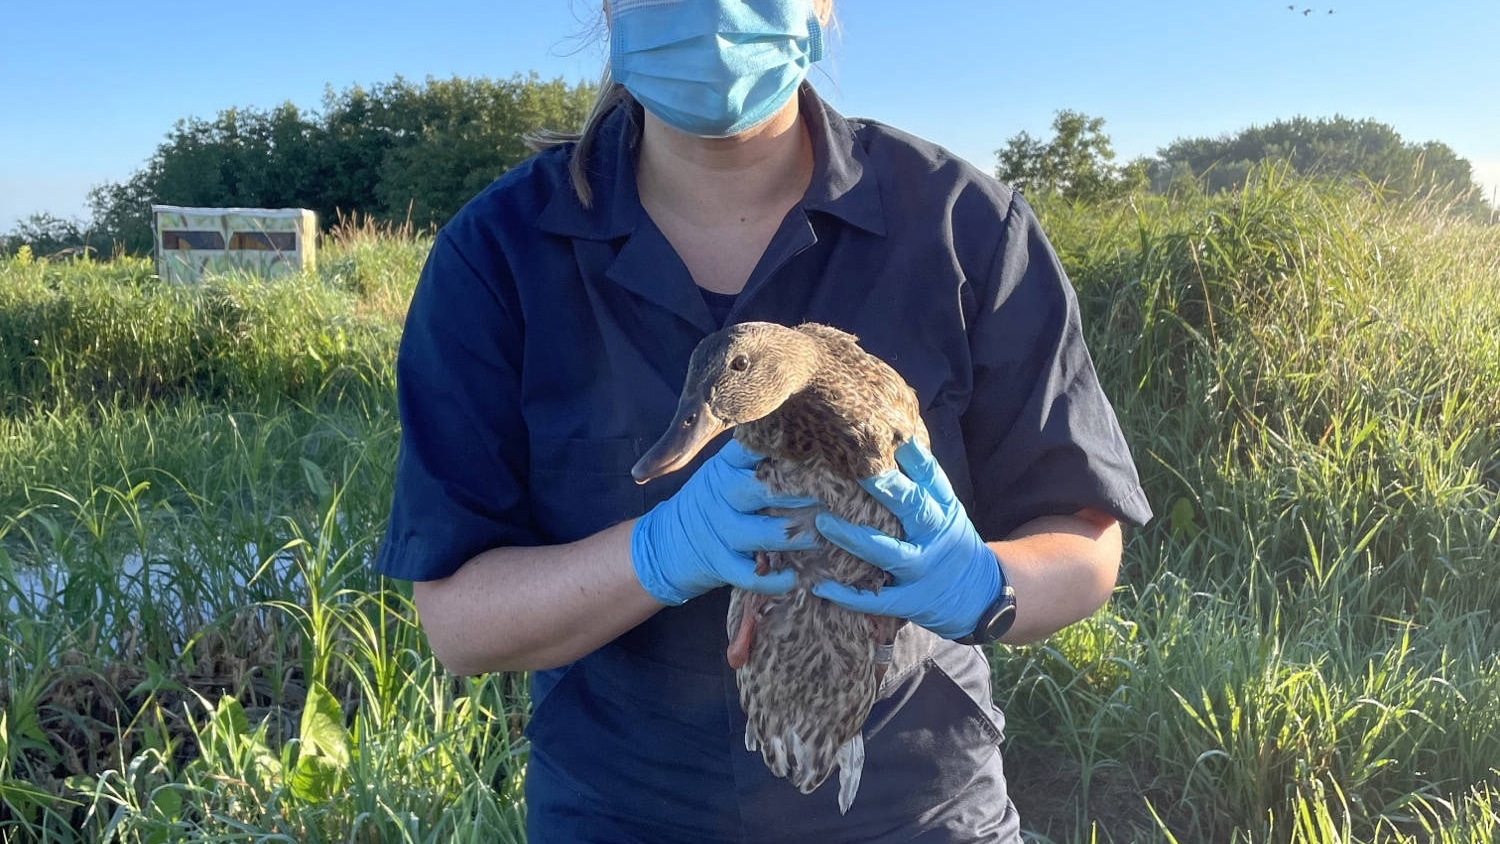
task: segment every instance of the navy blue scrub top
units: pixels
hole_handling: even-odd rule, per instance
[[[411,303],[397,361],[401,438],[391,519],[374,567],[383,574],[409,580],[440,580],[486,548],[566,543],[640,515],[679,488],[691,469],[638,487],[628,470],[671,420],[693,347],[720,324],[676,253],[640,205],[635,174],[639,108],[621,107],[604,122],[589,166],[594,205],[586,210],[569,184],[568,145],[550,149],[509,170],[440,231]],[[919,398],[935,452],[983,537],[998,540],[1034,517],[1094,508],[1138,526],[1152,515],[1127,448],[1084,345],[1074,293],[1023,197],[940,148],[875,122],[844,119],[805,85],[800,95],[817,165],[803,202],[789,211],[741,293],[727,306],[726,321],[823,322],[850,332],[907,378]],[[1004,721],[990,699],[988,665],[979,649],[938,640],[915,673],[892,684],[866,724],[867,761],[859,794],[846,818],[836,812],[836,782],[804,797],[743,748],[744,717],[725,657],[726,588],[657,615],[571,666],[533,673],[527,805],[530,841],[1018,841],[997,752]]]

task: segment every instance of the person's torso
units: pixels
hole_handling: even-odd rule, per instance
[[[534,674],[528,811],[546,814],[558,840],[568,840],[565,820],[586,805],[591,822],[611,815],[650,821],[648,840],[823,840],[835,828],[842,840],[875,840],[920,816],[942,823],[941,806],[989,769],[998,780],[997,747],[1004,719],[991,703],[988,665],[981,653],[908,625],[909,671],[888,677],[866,727],[866,780],[847,818],[836,812],[836,782],[806,797],[769,773],[758,754],[747,751],[734,677],[725,660],[727,591],[722,589],[658,614],[572,666]],[[719,325],[681,260],[644,213],[631,231],[612,237],[568,236],[535,224],[541,209],[534,199],[499,205],[497,217],[468,221],[466,236],[496,239],[516,287],[509,295],[525,337],[520,400],[527,428],[532,519],[543,542],[567,543],[639,515],[676,491],[698,463],[641,487],[629,470],[671,420],[693,348]],[[960,425],[969,394],[971,368],[966,331],[975,301],[969,277],[983,274],[1000,232],[975,244],[955,245],[952,207],[910,208],[885,216],[884,231],[872,231],[831,214],[795,208],[788,214],[727,315],[727,321],[822,322],[849,332],[906,378],[916,391],[935,453],[963,499],[972,490]],[[921,190],[921,173],[876,173],[872,163],[863,176],[879,185],[886,208]],[[910,205],[952,203],[956,191],[939,188]],[[1005,799],[1002,780],[987,793]]]

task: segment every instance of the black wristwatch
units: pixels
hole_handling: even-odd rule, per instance
[[[1000,639],[1011,627],[1015,620],[1017,604],[1015,590],[1008,584],[1003,584],[999,595],[982,613],[972,633],[955,641],[961,644],[970,645],[986,644]]]

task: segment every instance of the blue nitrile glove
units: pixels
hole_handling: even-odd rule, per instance
[[[862,481],[861,486],[900,520],[907,539],[898,540],[868,527],[854,525],[823,511],[815,518],[818,531],[833,544],[894,575],[894,582],[876,593],[866,592],[830,580],[814,586],[813,593],[857,612],[906,618],[950,640],[972,634],[981,615],[1000,593],[1004,581],[997,557],[982,541],[934,456],[913,440],[897,448],[895,455],[900,471],[892,470]]]
[[[639,518],[632,529],[631,556],[635,572],[645,590],[662,604],[677,605],[726,584],[765,594],[784,594],[795,585],[795,574],[789,569],[757,576],[752,552],[766,550],[808,550],[816,547],[816,537],[809,532],[788,538],[789,519],[755,514],[764,507],[803,507],[817,504],[817,499],[774,495],[753,474],[761,457],[732,440],[695,472],[679,491]]]

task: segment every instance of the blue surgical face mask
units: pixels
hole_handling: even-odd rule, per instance
[[[701,137],[726,137],[738,134],[769,119],[790,100],[805,77],[811,63],[822,58],[822,32],[810,0],[610,0],[611,74],[649,111],[674,129]]]

